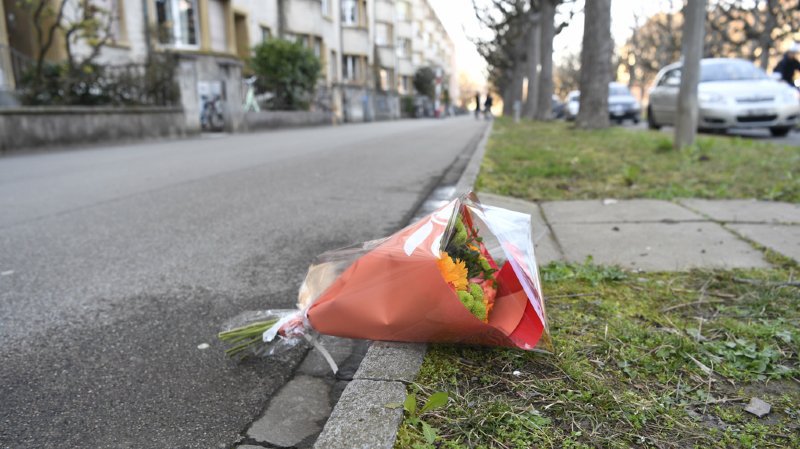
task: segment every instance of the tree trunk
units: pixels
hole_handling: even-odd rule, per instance
[[[771,34],[774,29],[778,26],[774,11],[775,7],[779,8],[783,7],[779,4],[777,6],[775,0],[767,0],[764,13],[766,17],[763,29],[759,37],[759,45],[761,49],[761,53],[759,56],[760,67],[765,70],[769,70],[769,63],[770,51],[774,43]]]
[[[543,0],[541,3],[541,18],[540,22],[541,36],[540,64],[538,96],[537,104],[536,119],[541,120],[548,120],[552,118],[553,73],[553,41],[555,33],[555,11],[558,0]]]
[[[528,118],[535,118],[537,110],[537,104],[539,81],[538,65],[540,60],[540,44],[541,22],[539,14],[531,14],[531,24],[526,34],[527,74],[528,83],[527,88],[527,95],[523,109],[523,115]]]
[[[704,33],[705,29],[706,0],[691,0],[685,7],[685,20],[683,32],[682,57],[683,61],[677,111],[674,144],[675,149],[679,149],[693,144],[696,136],[698,121],[698,101],[697,94],[700,71],[700,62],[703,52]]]
[[[610,30],[610,0],[594,0],[586,2],[584,13],[585,17],[581,57],[580,90],[580,107],[576,122],[578,127],[586,129],[594,129],[607,128],[609,124],[608,99],[609,85],[612,74],[612,67],[611,60],[613,48]]]
[[[515,101],[521,101],[526,64],[522,59],[518,57],[515,62],[512,71],[512,77],[506,92],[504,92],[504,96],[503,115],[513,116],[514,106]]]

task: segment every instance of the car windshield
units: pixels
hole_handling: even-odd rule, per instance
[[[610,86],[609,89],[609,95],[612,96],[631,96],[630,92],[627,87],[623,86]]]
[[[701,67],[700,82],[731,81],[768,79],[766,73],[751,63],[746,61],[726,61],[726,62],[710,64],[703,64]]]

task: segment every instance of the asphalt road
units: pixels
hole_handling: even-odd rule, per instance
[[[244,310],[292,307],[309,262],[322,251],[385,235],[401,227],[459,153],[476,143],[485,123],[467,119],[405,121],[283,131],[49,152],[0,158],[0,403],[0,448],[209,448],[229,446],[265,406],[268,397],[285,382],[304,351],[300,349],[277,358],[238,364],[225,359],[214,335],[226,320]]]

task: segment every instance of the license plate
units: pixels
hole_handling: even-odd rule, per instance
[[[744,115],[749,116],[758,116],[774,114],[774,111],[773,111],[769,109],[748,109],[750,110],[746,110]]]
[[[615,115],[623,115],[624,113],[624,109],[620,106],[615,106],[612,112]]]

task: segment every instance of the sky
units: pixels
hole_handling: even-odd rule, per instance
[[[455,44],[457,70],[465,72],[480,85],[484,85],[486,78],[486,64],[477,52],[470,39],[486,35],[475,15],[471,0],[430,0],[439,17]],[[637,14],[641,21],[660,11],[669,10],[671,1],[666,0],[611,0],[612,34],[616,46],[622,45],[630,35]],[[568,26],[554,39],[554,60],[556,64],[567,55],[580,52],[584,19],[582,11],[583,1],[579,0],[572,7],[576,12]],[[566,5],[559,8],[559,13],[568,16],[570,7]],[[683,3],[675,0],[674,4],[678,7]],[[481,4],[487,0],[476,0]]]

